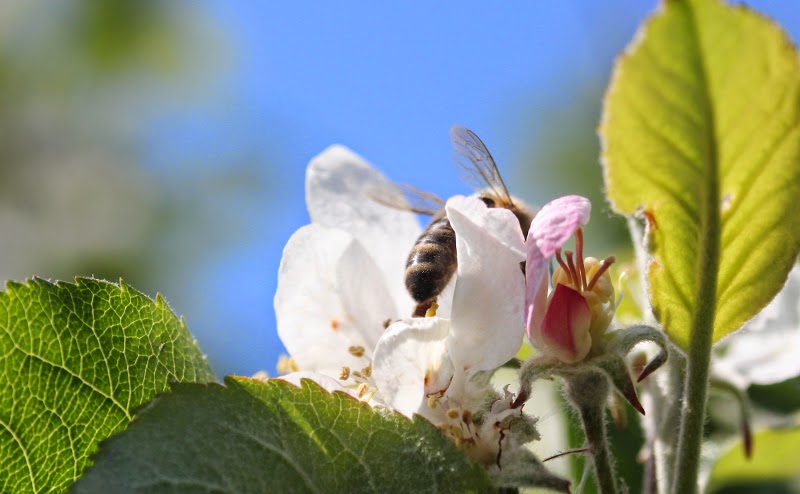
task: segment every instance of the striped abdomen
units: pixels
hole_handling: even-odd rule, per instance
[[[418,304],[414,316],[422,316],[430,305],[443,290],[454,274],[457,266],[456,243],[455,233],[447,217],[443,216],[432,221],[416,242],[409,255],[406,266],[405,277],[405,284],[412,297]]]

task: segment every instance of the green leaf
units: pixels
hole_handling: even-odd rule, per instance
[[[379,412],[343,393],[330,394],[311,381],[303,380],[301,389],[281,380],[262,381],[228,377],[224,385],[174,385],[173,393],[160,396],[141,412],[127,430],[103,443],[94,459],[95,463],[74,486],[73,493],[117,492],[311,493],[491,492],[492,488],[483,468],[471,462],[430,423],[418,417],[412,421],[394,412]]]
[[[730,483],[751,483],[780,480],[800,479],[800,427],[795,427],[790,429],[769,429],[758,432],[754,437],[753,457],[749,460],[745,458],[740,440],[731,446],[717,461],[712,468],[709,492]]]
[[[618,62],[606,98],[600,133],[604,144],[603,157],[608,198],[616,211],[626,215],[642,214],[648,221],[647,245],[651,256],[647,273],[653,310],[674,342],[687,350],[694,322],[713,328],[713,343],[730,334],[761,310],[782,287],[800,249],[800,122],[800,58],[785,33],[772,22],[742,6],[730,7],[717,0],[666,0]],[[706,320],[695,321],[696,314],[707,310]]]
[[[0,394],[0,492],[20,492],[63,491],[81,474],[100,440],[125,428],[132,417],[132,410],[168,388],[168,381],[214,380],[213,374],[184,325],[159,296],[155,302],[129,287],[92,279],[77,279],[75,283],[51,283],[36,279],[23,284],[7,283],[6,292],[0,292],[0,365],[3,375]]]

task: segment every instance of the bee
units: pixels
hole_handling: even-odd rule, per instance
[[[433,194],[427,193],[410,186],[403,186],[405,197],[411,201],[392,201],[390,197],[374,197],[381,203],[433,217],[412,248],[407,259],[404,278],[406,288],[417,304],[413,313],[413,317],[422,317],[449,283],[457,269],[456,235],[444,210],[445,201]],[[486,146],[476,134],[462,126],[453,126],[450,132],[450,136],[457,162],[468,172],[468,176],[476,186],[478,197],[490,208],[504,208],[512,211],[519,221],[523,236],[527,236],[533,214],[524,203],[509,194],[495,162]]]

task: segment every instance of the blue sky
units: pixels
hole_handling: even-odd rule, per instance
[[[251,374],[262,368],[272,373],[282,348],[276,334],[272,301],[281,249],[293,231],[308,222],[303,200],[304,169],[309,159],[332,143],[343,143],[379,167],[389,178],[446,196],[465,192],[450,161],[449,128],[454,124],[466,125],[483,138],[513,185],[515,173],[512,158],[549,123],[537,117],[537,105],[554,108],[578,98],[585,81],[607,82],[615,55],[628,43],[642,19],[655,8],[655,1],[512,1],[493,5],[471,1],[386,4],[374,2],[204,2],[207,15],[226,40],[224,70],[213,86],[213,111],[182,108],[164,119],[174,126],[169,135],[182,135],[173,146],[235,147],[242,140],[257,142],[268,158],[264,164],[271,197],[266,198],[263,210],[242,212],[249,233],[241,243],[188,280],[186,294],[167,295],[193,331],[219,374]],[[752,2],[778,20],[798,40],[800,17],[788,2]],[[522,191],[510,185],[516,193],[538,204],[551,199],[545,183]],[[166,166],[168,150],[152,158],[156,166]]]

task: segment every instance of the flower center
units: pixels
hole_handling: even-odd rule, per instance
[[[582,228],[578,228],[575,232],[575,244],[576,252],[566,251],[563,258],[560,248],[556,252],[556,259],[559,265],[552,277],[553,286],[560,284],[573,288],[584,297],[591,311],[592,319],[589,331],[593,336],[603,334],[609,326],[616,308],[614,301],[614,289],[608,270],[615,261],[614,255],[601,261],[592,257],[583,258],[583,235]]]

